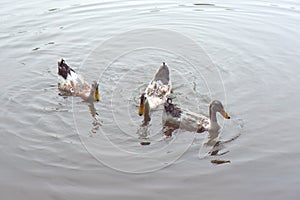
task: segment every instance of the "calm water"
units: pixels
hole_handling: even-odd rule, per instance
[[[299,124],[300,48],[299,32],[300,4],[292,1],[245,1],[241,2],[205,1],[104,1],[100,2],[76,0],[71,3],[63,1],[22,1],[18,2],[2,1],[0,9],[1,17],[1,71],[0,178],[1,199],[186,199],[296,199],[300,194]],[[196,134],[179,130],[170,139],[161,135],[161,108],[153,113],[151,125],[142,136],[140,126],[142,119],[137,116],[138,98],[157,68],[163,61],[170,65],[176,102],[182,106],[197,112],[206,113],[209,102],[213,99],[220,99],[233,118],[226,121],[219,119],[223,129],[218,139],[226,140],[240,134],[237,139],[224,145],[222,151],[229,152],[221,156],[205,156],[208,134]],[[102,100],[93,107],[77,98],[65,98],[58,96],[57,83],[57,61],[63,57],[68,64],[81,73],[86,79],[99,81]],[[211,159],[231,160],[228,164],[212,165]],[[152,142],[148,147],[139,145],[144,140]]]

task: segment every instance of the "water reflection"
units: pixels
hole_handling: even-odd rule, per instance
[[[204,158],[212,156],[221,156],[226,154],[230,151],[229,150],[223,151],[226,147],[225,143],[226,144],[227,144],[236,140],[241,134],[242,129],[243,125],[238,122],[234,120],[232,120],[232,126],[233,124],[235,129],[239,129],[238,133],[228,139],[224,140],[222,140],[220,136],[221,132],[220,130],[216,131],[208,131],[208,134],[207,141],[203,143],[203,144],[200,149],[199,154],[199,159]],[[217,164],[230,163],[230,161],[228,160],[211,160],[212,164]]]
[[[242,120],[238,120],[236,123],[236,120],[232,119],[232,125],[239,130],[238,131],[238,132],[232,137],[226,140],[221,140],[219,139],[220,131],[216,132],[209,132],[209,134],[208,141],[204,144],[213,148],[209,151],[209,155],[214,156],[219,155],[223,155],[229,152],[230,151],[220,152],[220,151],[225,148],[225,144],[235,141],[241,134],[241,133],[243,126]]]
[[[240,134],[237,135],[232,138],[229,139],[224,141],[219,140],[215,140],[215,138],[217,138],[219,134],[218,132],[217,137],[213,136],[214,137],[216,137],[212,140],[209,140],[210,144],[209,142],[210,147],[214,142],[214,144],[212,148],[208,153],[209,156],[221,156],[226,154],[230,151],[228,150],[223,152],[219,152],[226,147],[223,144],[231,142],[237,139],[240,135]],[[210,161],[212,162],[210,163],[214,164],[218,164],[231,163],[231,161],[229,160],[218,159],[214,159]],[[208,144],[207,142],[206,144]]]
[[[99,114],[98,114],[94,104],[93,102],[88,102],[88,106],[90,111],[90,113],[93,119],[92,126],[91,130],[90,131],[91,134],[95,134],[101,125],[101,121],[99,117]]]
[[[208,140],[204,145],[211,147],[211,149],[208,153],[209,155],[214,156],[219,155],[223,155],[229,152],[230,151],[226,151],[221,153],[218,152],[224,148],[223,143],[222,141],[218,140],[220,132],[221,131],[212,132],[210,131],[209,133]]]
[[[145,124],[144,120],[143,122],[139,127],[137,131],[138,138],[139,138],[141,146],[142,145],[149,145],[151,143],[150,140],[149,135],[150,137],[150,126],[149,121]]]
[[[89,102],[88,104],[89,110],[90,108],[90,113],[94,119],[97,115],[98,117],[98,114],[96,110],[93,102]]]

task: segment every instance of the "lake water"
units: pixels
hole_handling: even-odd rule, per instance
[[[1,199],[206,199],[298,199],[300,181],[299,124],[300,48],[299,32],[300,4],[293,1],[189,1],[82,1],[12,1],[3,0],[0,9],[1,67],[0,182]],[[222,129],[216,140],[225,141],[238,136],[235,140],[225,143],[222,149],[223,155],[209,156],[208,133],[198,134],[177,129],[169,139],[162,135],[161,108],[153,112],[150,126],[145,130],[141,128],[142,118],[137,115],[139,96],[163,61],[169,64],[176,103],[187,109],[206,114],[211,100],[218,99],[222,101],[226,110],[231,116],[231,120],[224,120],[218,116]],[[100,87],[101,102],[90,105],[78,98],[58,96],[57,81],[57,62],[62,58],[89,81],[98,80]],[[231,162],[218,165],[210,162],[215,159]],[[151,145],[143,146],[139,143],[145,140]]]

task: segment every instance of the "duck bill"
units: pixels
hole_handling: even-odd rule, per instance
[[[144,106],[145,108],[144,102],[141,101],[139,107],[138,111],[138,115],[141,116],[144,114]]]
[[[138,111],[138,115],[141,116],[144,114],[145,104],[145,94],[142,94],[140,97],[140,103]]]
[[[230,119],[230,115],[226,112],[223,110],[220,112],[223,117],[227,119]]]
[[[100,101],[100,98],[98,85],[97,83],[96,89],[94,95],[95,102],[96,101]]]

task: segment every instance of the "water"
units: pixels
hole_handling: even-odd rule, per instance
[[[299,25],[299,14],[300,4],[292,1],[280,1],[208,2],[186,1],[182,2],[166,1],[77,1],[72,2],[60,1],[22,1],[18,2],[2,1],[0,10],[1,16],[1,92],[0,159],[1,195],[3,199],[153,199],[207,198],[212,199],[296,199],[299,195],[298,186],[300,182],[298,140],[299,87],[300,73],[298,54],[300,54]],[[203,156],[206,150],[203,145],[208,136],[178,130],[171,139],[161,136],[161,110],[154,112],[148,134],[149,146],[141,146],[140,142],[145,140],[137,135],[142,119],[137,116],[138,96],[152,77],[158,66],[165,61],[170,67],[177,104],[197,112],[206,113],[209,102],[216,98],[223,102],[232,119],[228,121],[219,119],[223,127],[220,139],[227,140],[239,133],[240,137],[224,145],[223,152],[230,151],[222,156]],[[88,80],[99,80],[101,101],[92,108],[86,103],[77,98],[65,98],[58,96],[57,83],[57,61],[63,57],[68,64],[78,71]],[[212,165],[211,159],[231,160],[230,164]],[[96,110],[98,115],[92,115],[90,110]]]

